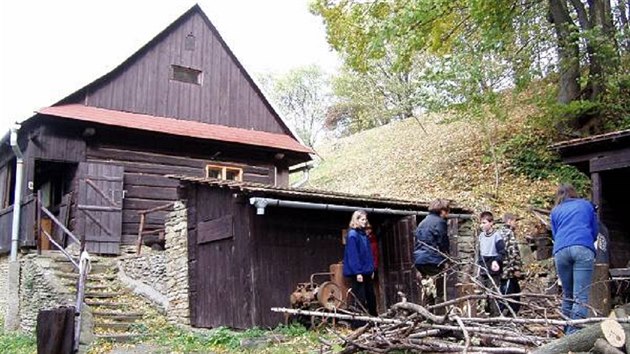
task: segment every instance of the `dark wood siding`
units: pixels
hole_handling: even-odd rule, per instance
[[[191,317],[194,325],[200,327],[215,327],[223,325],[238,328],[247,328],[254,324],[252,304],[256,292],[253,286],[252,236],[249,229],[249,219],[248,206],[234,197],[229,190],[203,188],[196,191],[193,204],[197,214],[189,220],[189,248],[196,248],[190,255],[191,279],[190,289],[191,295]],[[201,235],[199,225],[211,221],[225,220],[233,219],[233,236],[212,241],[208,235]]]
[[[75,125],[65,124],[49,125],[41,126],[31,139],[28,148],[30,157],[34,159],[73,162],[80,162],[85,160],[85,151],[86,145],[84,140],[81,135],[82,131],[81,127]]]
[[[91,106],[176,118],[277,133],[282,133],[286,131],[257,90],[214,31],[208,26],[200,13],[194,13],[155,44],[145,50],[114,77],[88,93],[87,104]],[[171,64],[201,70],[203,74],[203,81],[201,85],[180,82],[170,79]],[[196,39],[195,50],[191,51],[184,48],[184,42],[188,34],[193,34]]]
[[[122,231],[123,235],[122,240],[123,244],[135,244],[139,225],[139,218],[138,211],[153,208],[177,200],[177,191],[178,181],[164,177],[164,175],[173,174],[200,177],[205,176],[205,166],[209,164],[218,164],[242,168],[244,181],[273,184],[273,173],[272,168],[264,165],[258,166],[241,163],[227,162],[174,155],[163,152],[152,152],[131,150],[127,147],[117,146],[90,145],[87,150],[87,158],[89,162],[97,162],[122,166],[125,168],[124,185],[126,192],[124,203]],[[149,215],[145,226],[147,230],[162,228],[166,212],[158,212]]]
[[[271,326],[283,323],[284,315],[270,312],[270,307],[289,307],[289,297],[299,283],[309,281],[311,274],[318,272],[329,272],[329,266],[343,260],[342,230],[347,227],[351,213],[280,208],[266,208],[265,215],[255,215],[255,208],[249,207],[254,223],[255,243],[253,252],[256,256],[255,276],[256,294],[256,306],[253,310],[256,314],[256,325]],[[314,279],[320,282],[330,279],[324,278]]]

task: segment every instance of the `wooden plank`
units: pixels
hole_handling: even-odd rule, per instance
[[[602,154],[598,157],[592,158],[590,161],[590,172],[598,172],[630,167],[630,149],[628,148]]]
[[[161,187],[147,186],[125,185],[126,194],[126,198],[151,199],[155,199],[165,201],[169,200],[174,201],[178,199],[178,195],[177,188],[173,187]]]
[[[146,222],[148,224],[163,224],[166,217],[168,213],[167,211],[158,212],[152,213],[147,215]],[[137,210],[123,210],[123,224],[128,223],[136,223],[136,224],[140,222],[140,217]]]
[[[178,187],[180,183],[178,180],[165,177],[161,176],[150,175],[135,173],[130,173],[126,170],[124,177],[124,181],[125,187],[130,185],[139,186],[162,187]]]
[[[141,173],[159,175],[176,174],[203,177],[205,176],[205,170],[187,167],[158,165],[147,163],[141,163],[121,161],[104,161],[93,159],[88,159],[88,162],[95,163],[109,164],[124,167],[125,171],[132,173]]]
[[[197,244],[201,244],[231,238],[234,236],[233,215],[227,215],[216,219],[198,223],[197,228]]]
[[[158,200],[143,199],[135,198],[125,198],[123,202],[124,208],[126,210],[145,210],[153,208],[163,206],[170,201]]]
[[[592,190],[592,200],[594,204],[601,207],[602,205],[602,184],[601,177],[600,173],[596,172],[592,173],[591,172]],[[600,207],[597,211],[597,215],[601,217],[601,209]]]
[[[73,353],[74,329],[74,318],[75,314],[74,307],[60,307],[55,309],[38,311],[36,330],[37,344],[37,353],[43,354]]]

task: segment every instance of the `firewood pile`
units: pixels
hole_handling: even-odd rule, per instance
[[[320,316],[328,319],[327,323],[343,322],[363,325],[349,333],[332,326],[327,329],[338,339],[338,343],[323,343],[330,348],[342,346],[342,353],[370,352],[381,353],[403,351],[435,353],[535,353],[540,354],[578,352],[613,353],[630,353],[630,320],[626,311],[630,311],[630,304],[615,309],[609,317],[599,317],[570,321],[560,316],[557,296],[523,293],[512,295],[521,297],[521,309],[517,316],[513,314],[499,317],[473,316],[464,312],[461,305],[481,300],[486,295],[469,295],[432,306],[424,306],[406,301],[404,298],[378,317],[372,317],[350,312],[318,312],[274,307],[273,311],[310,316]],[[581,327],[580,331],[568,336],[563,336],[562,328],[566,325]],[[515,302],[508,296],[492,295],[496,301]],[[446,311],[443,315],[436,314]]]

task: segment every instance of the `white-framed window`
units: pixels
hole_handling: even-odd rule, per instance
[[[218,165],[206,165],[206,178],[212,178],[225,180],[242,181],[243,172],[241,168],[233,167]]]

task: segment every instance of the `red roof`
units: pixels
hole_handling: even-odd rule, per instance
[[[301,144],[289,135],[272,133],[198,122],[134,113],[92,107],[79,104],[65,104],[61,105],[48,107],[38,110],[37,113],[71,119],[108,125],[181,136],[266,147],[304,153],[314,153],[312,149]]]

